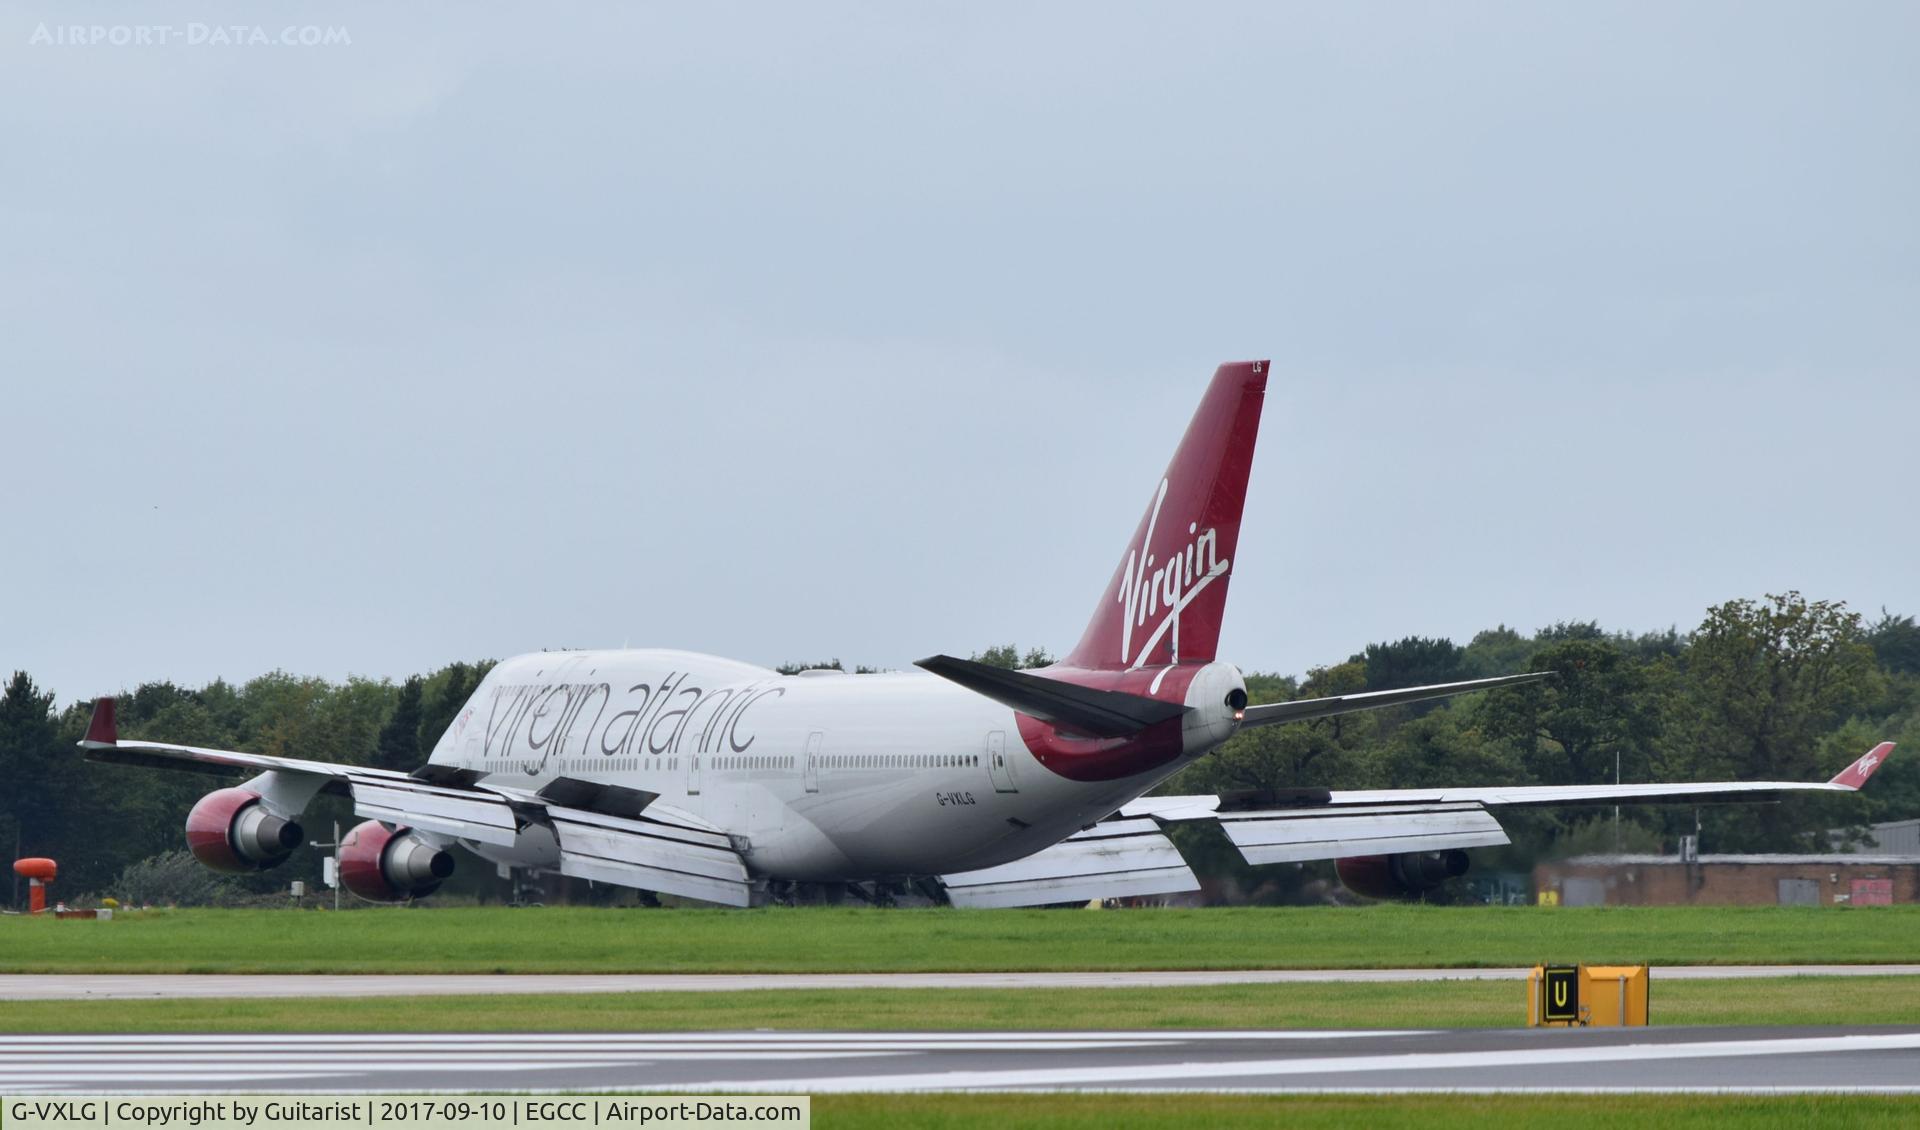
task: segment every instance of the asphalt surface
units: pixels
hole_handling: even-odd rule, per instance
[[[0,1095],[69,1092],[375,1092],[567,1090],[801,1093],[950,1090],[1484,1091],[1727,1091],[1765,1093],[1845,1091],[1920,1092],[1920,1027],[1891,1028],[1676,1028],[1406,1032],[1191,1032],[769,1033],[42,1035],[0,1036]]]
[[[1455,968],[1437,969],[818,974],[431,975],[191,975],[39,974],[0,975],[0,1000],[40,1000],[536,994],[807,989],[966,988],[1125,988],[1246,984],[1525,979],[1526,968]],[[1899,965],[1659,966],[1652,970],[1653,981],[1813,976],[1920,975],[1920,964]]]

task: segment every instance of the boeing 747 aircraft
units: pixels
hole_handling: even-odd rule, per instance
[[[83,747],[91,760],[255,775],[206,795],[187,815],[186,840],[200,862],[225,872],[274,868],[304,839],[298,817],[319,793],[347,796],[363,821],[339,845],[340,880],[366,900],[404,901],[430,894],[453,872],[456,845],[493,863],[737,906],[792,897],[796,883],[842,884],[870,899],[909,884],[961,907],[1016,906],[1190,891],[1198,882],[1164,830],[1177,821],[1215,821],[1251,864],[1334,859],[1347,886],[1378,898],[1418,894],[1465,870],[1465,849],[1508,843],[1494,812],[1515,805],[1765,799],[1789,791],[1856,791],[1892,749],[1883,743],[1829,781],[1305,791],[1260,797],[1146,796],[1156,785],[1248,727],[1283,724],[1544,679],[1535,674],[1250,706],[1240,670],[1216,657],[1269,367],[1258,360],[1218,368],[1075,648],[1050,668],[1015,672],[941,654],[919,661],[920,672],[860,675],[812,671],[789,677],[747,662],[668,649],[524,654],[493,667],[422,766],[412,773],[118,738],[112,698],[99,699]]]

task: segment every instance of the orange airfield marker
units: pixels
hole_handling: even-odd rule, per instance
[[[18,859],[13,865],[13,871],[29,880],[29,914],[38,914],[46,910],[46,885],[51,883],[57,875],[57,863],[52,859],[37,857]]]

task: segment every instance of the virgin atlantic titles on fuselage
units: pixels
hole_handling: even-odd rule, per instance
[[[1267,798],[1144,797],[1156,784],[1249,726],[1301,720],[1542,678],[1534,674],[1249,708],[1240,670],[1216,657],[1267,379],[1265,361],[1219,367],[1076,646],[1053,667],[1016,673],[942,655],[920,661],[921,672],[854,675],[823,671],[786,676],[747,662],[669,650],[570,651],[519,656],[492,668],[420,769],[412,774],[118,738],[111,699],[100,700],[84,748],[97,760],[254,771],[244,783],[208,794],[188,816],[188,843],[203,863],[233,871],[276,866],[303,837],[296,818],[318,792],[346,793],[366,820],[343,839],[342,881],[370,900],[406,900],[432,891],[451,871],[455,844],[503,866],[577,876],[730,905],[791,895],[798,883],[843,883],[871,898],[907,883],[961,905],[1020,905],[1190,890],[1197,884],[1162,829],[1177,820],[1217,820],[1252,862],[1338,857],[1351,884],[1375,894],[1414,894],[1464,869],[1466,848],[1506,842],[1487,808],[1504,803],[1580,803],[1622,798],[1604,789],[1573,789],[1522,801],[1499,789],[1345,793],[1311,790]],[[1857,788],[1885,747],[1848,770],[1858,781],[1663,786],[1636,799],[1787,788]]]

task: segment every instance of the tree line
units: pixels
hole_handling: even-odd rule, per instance
[[[1793,797],[1779,804],[1625,810],[1616,830],[1611,809],[1524,810],[1503,816],[1515,845],[1482,855],[1482,866],[1522,868],[1539,855],[1589,849],[1672,850],[1677,836],[1699,830],[1703,852],[1829,850],[1829,830],[1920,816],[1920,625],[1886,611],[1871,622],[1841,604],[1789,593],[1717,604],[1693,630],[1636,634],[1605,630],[1594,622],[1562,622],[1525,635],[1504,625],[1480,632],[1465,643],[1414,636],[1378,644],[1300,676],[1248,673],[1248,693],[1255,704],[1551,669],[1555,680],[1447,700],[1245,732],[1165,783],[1161,793],[1494,784],[1586,784],[1612,781],[1826,779],[1881,739],[1906,746],[1859,797]],[[91,696],[60,705],[25,672],[14,672],[0,701],[0,842],[22,855],[48,855],[60,861],[65,892],[107,890],[131,864],[180,848],[184,812],[219,780],[194,774],[87,763],[76,748],[89,718]],[[119,723],[126,737],[410,770],[420,765],[493,663],[459,662],[397,682],[354,678],[339,682],[274,672],[237,685],[220,679],[196,689],[155,681],[119,694]],[[1250,890],[1279,882],[1269,869],[1245,869],[1223,842],[1192,833],[1196,868],[1229,874]],[[319,870],[305,849],[285,869],[242,881],[238,889],[270,890]],[[324,797],[303,821],[314,839],[354,819],[342,801]],[[1043,649],[988,648],[973,658],[1007,667],[1039,667],[1052,661]],[[782,671],[841,666],[837,660],[782,665]]]

